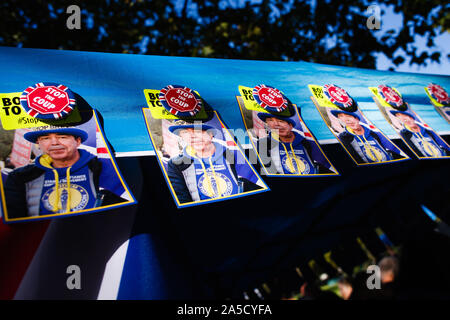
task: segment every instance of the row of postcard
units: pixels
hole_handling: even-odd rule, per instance
[[[337,176],[340,174],[327,157],[302,117],[297,105],[291,102],[279,89],[266,85],[251,87],[239,86],[238,106],[252,147],[248,158],[216,110],[200,97],[199,93],[186,87],[171,85],[161,89],[145,89],[144,93],[148,106],[142,109],[150,138],[168,186],[178,208],[241,197],[270,190],[261,176],[301,177],[322,176]],[[59,86],[42,84],[35,86],[54,96],[40,99],[32,86],[26,94],[17,93],[1,94],[2,109],[1,117],[5,147],[0,156],[2,163],[1,195],[3,220],[7,223],[62,217],[95,212],[135,204],[136,200],[123,178],[106,139],[96,111],[77,106],[77,96],[69,96],[57,114],[45,111],[58,108],[57,100],[64,96]],[[343,88],[330,84],[322,86],[309,85],[312,94],[311,98],[325,123],[356,165],[370,165],[408,160],[409,156],[376,127],[363,113],[356,102]],[[450,146],[416,114],[396,89],[381,85],[370,89],[382,114],[416,158],[450,158]],[[441,86],[429,85],[426,90],[434,107],[450,123],[450,100]]]

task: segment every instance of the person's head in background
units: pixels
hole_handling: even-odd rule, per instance
[[[338,282],[338,287],[340,295],[344,300],[348,300],[350,297],[353,291],[353,287],[351,282],[349,278],[344,276],[345,277],[341,277]]]
[[[398,275],[399,271],[399,261],[396,257],[392,256],[388,256],[381,259],[378,264],[380,271],[381,283],[384,284],[388,283],[393,282],[395,281]]]
[[[316,299],[320,292],[319,288],[312,282],[304,282],[300,288],[300,293],[302,297],[302,299],[307,300],[311,300]]]

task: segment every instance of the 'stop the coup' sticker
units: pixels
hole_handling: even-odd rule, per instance
[[[287,98],[277,89],[273,87],[262,84],[253,88],[252,94],[255,100],[261,107],[270,112],[282,112],[287,108],[288,104]]]
[[[383,84],[384,85],[379,85],[377,88],[379,95],[392,107],[399,110],[403,110],[403,111],[407,109],[407,107],[402,98],[400,94],[392,88],[388,86]]]
[[[164,108],[172,114],[177,116],[184,117],[188,117],[195,116],[202,108],[202,100],[194,91],[189,88],[183,86],[173,85],[169,85],[161,89],[158,97]]]
[[[323,86],[323,90],[325,94],[330,101],[341,109],[350,112],[354,112],[357,108],[356,103],[350,95],[343,89],[333,84],[328,84]]]
[[[431,96],[434,99],[439,103],[445,106],[450,105],[450,98],[448,94],[445,90],[444,88],[439,85],[431,83],[426,87],[427,91]]]
[[[38,83],[25,89],[20,97],[21,107],[31,116],[40,119],[59,119],[64,118],[70,114],[70,113],[76,105],[75,97],[71,90],[67,87],[61,84],[47,82],[43,83]]]

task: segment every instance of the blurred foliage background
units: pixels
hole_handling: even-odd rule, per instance
[[[376,53],[384,53],[396,67],[406,61],[411,64],[424,65],[432,61],[439,62],[450,57],[434,49],[434,40],[439,34],[450,31],[450,4],[440,1],[402,0],[389,0],[380,5],[382,24],[388,18],[383,9],[388,7],[401,17],[400,28],[382,31],[371,30],[365,25],[371,13],[366,10],[373,2],[367,1],[331,0],[327,1],[265,0],[254,1],[244,0],[196,0],[120,1],[116,0],[102,1],[81,1],[67,0],[41,1],[9,0],[0,2],[2,17],[0,24],[0,45],[38,48],[182,56],[269,60],[308,61],[328,64],[370,68],[376,68]],[[70,14],[66,13],[67,7],[75,4],[81,8],[81,30],[69,30],[65,25]],[[426,40],[426,50],[417,46],[415,42],[416,35]]]
[[[14,131],[8,130],[4,130],[0,125],[0,161],[3,161],[10,155],[14,136]]]

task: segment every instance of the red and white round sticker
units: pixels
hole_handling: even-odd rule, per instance
[[[430,95],[439,103],[445,105],[449,105],[450,103],[450,98],[448,94],[445,90],[444,88],[439,85],[431,83],[427,86],[427,90]]]
[[[187,117],[194,116],[201,110],[202,106],[202,100],[194,91],[189,88],[181,86],[175,85],[169,85],[161,89],[158,97],[165,109],[169,111],[171,114],[183,117]]]
[[[323,86],[323,90],[325,94],[331,102],[340,108],[346,111],[352,112],[356,111],[356,104],[351,96],[343,89],[333,84],[328,84]]]
[[[397,109],[401,108],[404,106],[404,102],[401,96],[392,88],[386,85],[379,85],[377,88],[378,92],[387,103],[393,107]]]
[[[287,99],[281,92],[281,91],[273,87],[262,84],[253,88],[252,94],[258,104],[263,108],[268,111],[273,112],[281,112],[285,110],[288,105]]]
[[[73,109],[76,104],[75,96],[67,87],[61,84],[45,82],[47,83],[38,83],[25,89],[20,98],[21,105],[30,116],[41,119],[57,119],[66,117]]]

